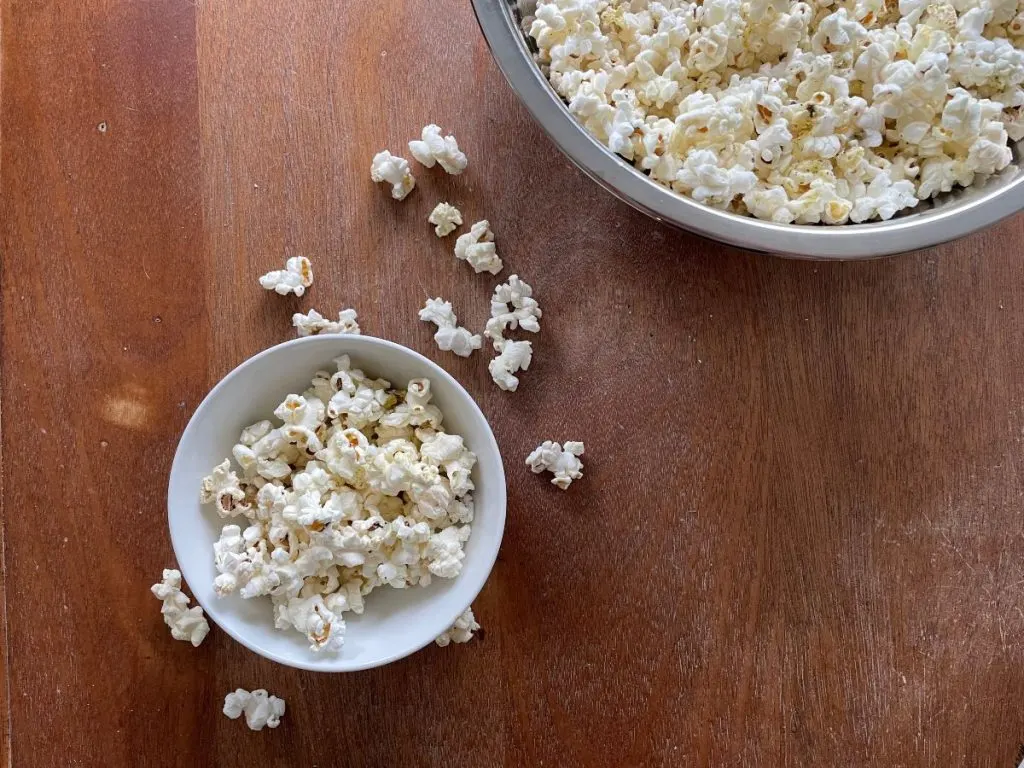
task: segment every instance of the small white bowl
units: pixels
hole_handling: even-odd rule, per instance
[[[212,621],[245,646],[266,658],[289,666],[316,671],[355,671],[390,663],[419,650],[448,628],[479,594],[493,566],[503,534],[506,510],[506,486],[499,448],[484,415],[469,394],[452,376],[423,356],[398,344],[368,336],[328,335],[296,339],[263,351],[241,364],[217,384],[198,407],[182,435],[172,465],[168,495],[168,515],[172,543],[180,569],[190,590]],[[434,400],[443,412],[446,429],[463,437],[479,459],[473,472],[475,516],[461,575],[454,579],[435,579],[428,588],[378,589],[367,597],[364,615],[345,614],[347,629],[344,647],[338,654],[313,653],[304,637],[297,632],[274,629],[270,598],[244,600],[235,594],[221,599],[214,594],[213,545],[226,521],[198,501],[201,479],[230,454],[240,432],[247,425],[268,417],[288,393],[304,391],[317,370],[332,369],[332,359],[344,354],[351,355],[353,365],[402,387],[411,378],[430,378]]]

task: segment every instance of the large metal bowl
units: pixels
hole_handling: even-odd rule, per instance
[[[596,140],[576,121],[539,68],[522,29],[522,18],[532,14],[537,0],[472,0],[478,21],[497,64],[520,99],[556,144],[578,167],[625,202],[660,221],[666,221],[718,241],[753,250],[807,258],[830,259],[854,259],[875,257],[919,249],[948,241],[990,225],[1024,208],[1024,174],[1020,174],[1023,141],[1014,146],[1014,162],[1000,173],[966,189],[959,189],[918,205],[908,213],[884,222],[830,226],[778,224],[707,207],[656,183]]]

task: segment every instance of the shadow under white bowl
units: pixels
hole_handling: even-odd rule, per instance
[[[366,336],[332,335],[297,339],[275,346],[247,360],[221,380],[200,404],[183,433],[172,465],[168,495],[168,515],[172,543],[180,570],[194,597],[216,625],[254,652],[288,666],[317,671],[355,671],[390,663],[421,649],[449,627],[477,596],[493,567],[502,538],[506,511],[506,486],[499,449],[483,413],[463,387],[453,377],[422,355],[392,342]],[[290,393],[304,391],[317,370],[334,369],[332,359],[345,354],[351,355],[353,365],[403,388],[409,379],[425,376],[431,380],[434,402],[443,410],[445,430],[462,435],[479,459],[472,476],[475,484],[475,516],[461,575],[454,579],[434,579],[430,587],[397,589],[382,586],[367,597],[364,614],[345,613],[347,629],[344,647],[337,655],[312,652],[304,636],[293,630],[275,630],[270,598],[244,600],[235,594],[221,599],[214,592],[213,546],[223,525],[245,519],[221,519],[212,506],[199,504],[200,481],[230,453],[243,427],[272,416],[272,411]]]

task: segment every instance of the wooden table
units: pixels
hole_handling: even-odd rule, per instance
[[[3,756],[17,766],[394,766],[1015,766],[1024,736],[1024,543],[1021,526],[1024,418],[1024,218],[943,248],[875,263],[814,264],[741,253],[653,223],[595,187],[560,155],[525,114],[493,63],[466,1],[9,0],[2,16],[3,482],[6,708]],[[469,387],[493,422],[509,477],[509,515],[500,560],[475,608],[486,635],[469,645],[427,649],[386,668],[338,677],[296,672],[259,659],[215,628],[200,649],[170,639],[148,587],[173,560],[165,519],[166,480],[177,437],[208,388],[245,357],[293,335],[291,312],[356,307],[364,332],[404,342],[441,363]],[[493,224],[507,268],[533,283],[545,312],[534,363],[517,394],[502,393],[489,380],[483,354],[464,361],[437,350],[415,311],[429,294],[451,298],[465,323],[482,328],[494,279],[473,275],[427,227],[426,214],[442,198]],[[370,156],[383,146],[398,151],[431,120],[455,132],[472,163],[461,178],[417,168],[418,189],[401,205],[368,179]],[[526,453],[542,439],[583,439],[587,477],[564,494],[522,466]],[[268,688],[289,702],[281,728],[256,734],[219,714],[223,695],[237,686]],[[306,299],[289,301],[260,290],[256,277],[297,252],[312,257],[318,278]]]

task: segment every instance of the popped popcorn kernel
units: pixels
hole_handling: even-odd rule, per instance
[[[422,129],[420,140],[413,140],[408,143],[409,151],[417,161],[426,167],[431,169],[437,163],[449,174],[457,175],[462,173],[469,164],[465,154],[461,152],[454,136],[450,135],[442,137],[440,128],[432,123]]]
[[[373,157],[371,165],[371,180],[375,183],[386,183],[392,186],[391,193],[393,198],[400,201],[404,199],[415,187],[415,179],[411,172],[408,161],[403,158],[394,156],[387,150],[383,150]]]
[[[357,320],[357,312],[353,309],[344,309],[339,312],[337,321],[327,319],[314,309],[310,309],[309,313],[294,313],[292,319],[293,326],[297,329],[299,337],[323,334],[348,334],[359,335],[361,331]]]
[[[301,256],[297,256],[287,259],[284,270],[275,270],[267,273],[259,278],[260,286],[267,290],[271,290],[281,295],[293,294],[298,297],[304,295],[306,289],[312,285],[313,275],[311,264],[308,258]]]
[[[451,627],[436,638],[435,643],[440,647],[445,647],[452,643],[467,643],[473,638],[475,633],[481,629],[480,625],[477,622],[471,607],[469,607],[459,616]]]
[[[264,689],[258,689],[251,692],[239,688],[225,696],[222,713],[232,720],[237,719],[244,714],[247,726],[252,730],[259,731],[266,727],[273,729],[279,727],[281,718],[285,714],[286,704],[284,700],[270,694]]]
[[[200,606],[188,607],[191,600],[181,590],[181,573],[174,569],[164,569],[162,576],[162,581],[152,586],[151,591],[154,596],[163,601],[161,611],[165,624],[170,628],[173,639],[188,641],[197,648],[209,633],[209,625]]]
[[[463,223],[461,213],[456,207],[451,205],[446,202],[440,202],[432,211],[428,218],[429,223],[434,224],[436,236],[440,238],[444,237],[452,233],[457,227]]]
[[[503,262],[497,254],[494,239],[494,235],[487,220],[481,220],[471,226],[470,232],[461,235],[457,238],[454,250],[455,256],[460,260],[467,261],[477,274],[484,272],[495,274],[499,273],[503,267]]]
[[[469,357],[474,351],[482,347],[482,337],[478,334],[473,334],[465,328],[458,326],[458,321],[450,303],[439,298],[428,299],[424,307],[419,314],[420,320],[434,323],[437,328],[434,339],[440,349],[444,351],[450,351],[462,357]]]
[[[582,479],[583,473],[583,464],[579,457],[584,454],[584,446],[583,442],[567,441],[564,445],[551,441],[545,441],[532,452],[526,459],[526,463],[535,474],[547,471],[554,475],[551,482],[563,490],[567,489],[574,480]]]

